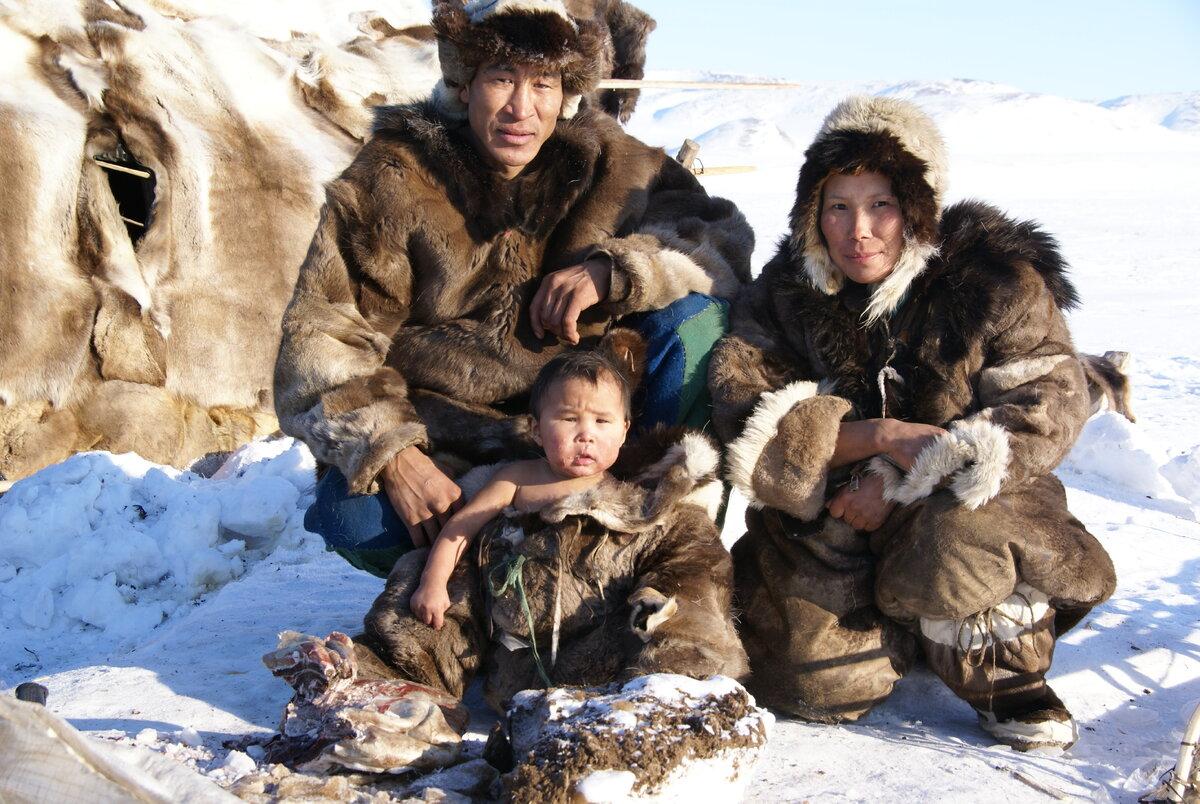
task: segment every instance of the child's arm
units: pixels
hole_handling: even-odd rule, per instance
[[[517,478],[520,464],[500,469],[473,499],[451,517],[439,534],[429,554],[419,587],[410,598],[410,610],[425,624],[439,630],[442,626],[444,613],[450,604],[447,588],[447,583],[467,545],[479,531],[511,504],[518,489]]]

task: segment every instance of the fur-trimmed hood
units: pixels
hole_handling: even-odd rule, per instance
[[[888,316],[899,306],[913,280],[923,271],[929,259],[936,254],[940,214],[947,181],[947,160],[944,142],[932,120],[914,104],[891,97],[853,96],[843,101],[830,112],[809,149],[800,172],[795,203],[791,215],[791,234],[784,244],[796,269],[801,270],[814,287],[826,294],[835,294],[846,284],[842,273],[833,263],[819,225],[824,185],[831,175],[876,172],[889,178],[905,221],[904,247],[892,272],[874,287],[863,317],[869,322]]]
[[[561,73],[563,92],[562,119],[570,119],[578,110],[581,97],[593,91],[600,80],[612,71],[613,47],[604,25],[593,19],[582,19],[572,16],[560,0],[469,0],[465,5],[459,0],[437,0],[432,19],[438,42],[439,58],[443,76],[434,92],[434,100],[443,113],[458,119],[466,119],[466,106],[459,97],[459,90],[468,84],[480,66],[491,61],[533,65]]]
[[[625,446],[611,476],[591,488],[550,504],[536,513],[542,520],[554,524],[572,516],[588,516],[611,531],[626,533],[642,531],[659,523],[679,504],[699,505],[714,521],[721,502],[722,486],[718,472],[719,453],[714,442],[707,436],[674,428],[653,430]]]

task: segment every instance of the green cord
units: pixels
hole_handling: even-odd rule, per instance
[[[503,595],[511,588],[516,590],[528,625],[531,651],[538,673],[548,689],[553,685],[544,667],[537,647],[534,624],[523,581],[523,567],[527,556],[517,554],[512,556],[503,564],[490,573],[488,579],[489,590],[495,599]],[[495,585],[494,575],[498,571],[504,572],[504,581],[498,590]]]

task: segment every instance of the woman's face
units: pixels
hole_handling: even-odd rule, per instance
[[[904,245],[904,223],[899,206],[888,179],[880,173],[867,172],[856,175],[834,174],[826,181],[823,192],[820,226],[833,262],[850,281],[870,285],[883,279],[894,269]]]

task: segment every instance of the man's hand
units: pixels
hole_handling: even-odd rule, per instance
[[[939,436],[945,435],[947,431],[942,428],[932,425],[908,422],[895,419],[882,419],[881,423],[883,427],[883,452],[895,462],[905,473],[911,469],[921,451]]]
[[[888,501],[883,498],[883,479],[874,473],[860,476],[858,484],[852,482],[844,486],[825,504],[832,517],[840,519],[860,531],[874,531],[882,525],[896,506],[895,502]]]
[[[556,271],[546,276],[539,287],[530,305],[530,318],[534,334],[541,339],[548,331],[573,344],[579,344],[577,321],[583,311],[607,298],[609,292],[612,268],[608,259],[588,259],[583,263]]]
[[[451,604],[445,584],[428,584],[423,581],[410,598],[410,610],[421,621],[432,628],[440,630],[444,623],[444,614]]]
[[[437,465],[417,447],[413,446],[400,451],[384,467],[381,474],[381,482],[390,502],[407,528],[414,545],[419,547],[431,544],[452,514],[461,507],[461,489],[439,469]]]

